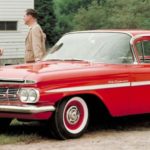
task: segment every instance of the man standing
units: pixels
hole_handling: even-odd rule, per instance
[[[26,38],[25,45],[26,48],[25,53],[25,62],[27,63],[31,63],[39,61],[42,59],[46,52],[45,43],[46,36],[43,32],[41,27],[40,26],[37,22],[37,12],[35,10],[31,9],[27,9],[26,12],[25,17],[24,15],[24,20],[25,24],[29,26],[29,32]]]

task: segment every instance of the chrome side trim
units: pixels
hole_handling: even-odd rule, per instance
[[[43,106],[39,107],[33,106],[14,106],[0,105],[0,112],[5,112],[20,113],[29,113],[27,114],[35,113],[50,112],[51,112],[55,111],[55,107],[53,106]]]
[[[140,81],[136,82],[131,82],[131,86],[141,86],[150,85],[150,81]]]
[[[130,86],[130,82],[124,82],[126,83],[122,83],[108,84],[96,85],[82,86],[74,87],[64,88],[54,89],[46,91],[46,93],[53,93],[66,92],[81,91],[87,90],[91,90],[106,89],[112,88],[125,87],[129,87]]]
[[[143,86],[150,85],[150,81],[136,81],[138,82],[133,82],[117,83],[108,84],[96,85],[84,86],[72,87],[64,88],[54,89],[46,91],[46,93],[54,93],[69,92],[81,91],[92,90],[107,89],[114,88],[129,87],[139,86]]]

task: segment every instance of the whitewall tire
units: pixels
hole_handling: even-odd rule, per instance
[[[88,125],[89,117],[89,113],[87,105],[84,99],[80,97],[71,97],[73,98],[68,98],[62,101],[58,104],[54,115],[52,120],[51,121],[51,130],[53,134],[56,137],[61,139],[76,138],[81,136],[85,131]]]

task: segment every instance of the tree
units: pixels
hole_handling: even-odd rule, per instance
[[[74,0],[76,1],[70,0],[54,0],[54,10],[56,17],[57,20],[56,25],[56,31],[60,33],[61,36],[62,34],[70,31],[73,30],[74,23],[73,20],[75,15],[78,11],[80,8],[84,8],[87,9],[90,4],[91,4],[93,0]],[[105,0],[97,0],[98,3],[102,3],[106,1]]]
[[[37,10],[38,14],[38,19],[39,23],[43,29],[47,36],[47,45],[51,45],[50,46],[54,44],[58,38],[57,35],[57,33],[55,31],[55,27],[56,19],[54,14],[53,5],[53,0],[35,0],[35,9]]]
[[[120,28],[118,29],[125,28],[138,28],[149,29],[150,27],[150,15],[149,11],[150,7],[150,1],[148,0],[140,0],[142,1],[136,0],[107,0],[105,3],[101,4],[99,4],[95,1],[92,2],[92,3],[87,9],[83,8],[79,9],[77,14],[74,17],[74,29],[77,30],[91,29],[106,28],[106,29],[111,28]]]
[[[89,5],[87,9],[83,8],[79,9],[78,13],[74,16],[74,30],[89,30],[93,29],[102,28],[106,25],[106,21],[107,15],[105,12],[105,7],[104,9],[103,5],[99,5],[95,0],[91,5]]]

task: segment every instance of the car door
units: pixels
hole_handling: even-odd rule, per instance
[[[137,58],[139,62],[139,63],[134,65],[130,68],[131,74],[131,95],[132,99],[130,103],[130,113],[133,114],[149,113],[150,111],[150,35],[146,35],[138,38],[134,41],[134,45],[135,53],[137,54]]]

